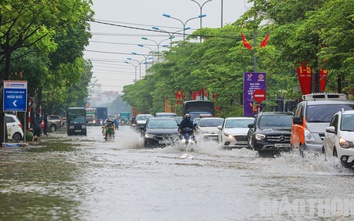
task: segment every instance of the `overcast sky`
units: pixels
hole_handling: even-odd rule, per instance
[[[98,83],[102,84],[102,90],[122,92],[124,85],[133,84],[135,77],[135,67],[137,70],[137,79],[140,80],[140,67],[139,62],[143,63],[147,57],[150,50],[166,50],[162,45],[168,45],[169,41],[168,38],[173,33],[182,30],[185,22],[189,19],[199,16],[201,10],[199,5],[191,0],[94,0],[93,10],[96,12],[94,17],[97,22],[91,23],[91,31],[93,36],[85,52],[85,58],[91,60],[93,64],[93,75]],[[208,0],[195,0],[201,5],[205,3],[202,9],[202,13],[206,15],[202,21],[203,27],[212,27],[217,28],[223,25],[232,23],[238,19],[249,7],[246,0],[213,0],[206,2]],[[200,27],[200,19],[192,19],[184,26],[191,28],[185,32],[189,34]],[[159,32],[153,31],[152,26],[158,27],[162,30],[170,33]],[[182,40],[182,34],[175,34],[174,40]],[[141,63],[141,71],[143,77],[145,74],[145,65]],[[168,14],[172,17],[179,19],[180,21],[170,18],[164,17],[163,14]],[[146,37],[151,40],[144,40],[140,37]],[[133,51],[138,55],[132,55]],[[143,47],[137,46],[142,43]],[[223,1],[223,8],[220,6]]]

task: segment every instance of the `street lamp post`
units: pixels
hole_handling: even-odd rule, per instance
[[[160,47],[162,42],[170,39],[164,39],[159,42],[156,41],[152,39],[150,39],[146,37],[141,37],[141,39],[154,42],[157,46],[157,52],[158,64],[160,61]],[[143,45],[142,45],[141,47],[147,47]],[[141,45],[140,43],[139,47]],[[152,49],[151,51],[153,51]]]
[[[191,28],[189,27],[185,27],[184,29],[178,30],[174,32],[169,32],[165,30],[158,28],[160,27],[154,26],[151,28],[160,32],[167,33],[169,36],[168,40],[169,39],[170,41],[170,46],[172,46],[172,39],[176,37],[174,35],[181,31],[185,30],[189,30]]]
[[[191,1],[196,3],[199,7],[200,11],[200,15],[202,15],[204,5],[209,2],[213,0],[208,0],[206,1],[202,4],[201,4],[195,0],[191,0]],[[200,19],[200,28],[202,28],[202,16]]]
[[[173,17],[168,14],[163,14],[164,17],[170,18],[178,21],[181,22],[182,26],[183,24],[183,42],[185,39],[185,34],[186,24],[191,20],[205,17],[207,16],[204,14],[200,14],[199,16],[190,18],[191,19],[188,19],[184,22],[181,20],[177,18]]]
[[[141,79],[141,63],[143,63],[135,59],[133,59],[129,57],[129,58],[126,59],[129,60],[138,62],[139,66],[139,79]]]
[[[145,73],[147,70],[147,60],[149,57],[149,55],[139,54],[135,52],[131,52],[132,55],[139,55],[144,57],[145,63]]]
[[[221,0],[221,29],[223,26],[223,4],[224,6],[223,0]]]
[[[124,63],[129,64],[133,66],[134,66],[135,70],[135,78],[134,82],[138,81],[137,80],[137,66],[139,65],[136,65],[127,61],[124,61]]]

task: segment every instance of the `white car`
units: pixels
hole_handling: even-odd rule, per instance
[[[12,140],[16,142],[20,142],[23,138],[24,135],[21,122],[19,120],[16,115],[8,114],[6,114],[5,117],[7,129],[7,136],[9,140]]]
[[[247,147],[248,145],[248,139],[247,135],[248,131],[249,130],[248,125],[254,123],[255,118],[251,117],[227,117],[229,118],[225,118],[223,125],[219,126],[218,127],[218,142],[225,148],[240,148]]]
[[[196,128],[197,135],[201,135],[204,140],[207,140],[218,141],[218,126],[222,125],[224,121],[224,118],[216,117],[207,117],[203,118],[200,118],[200,120]]]
[[[332,116],[329,126],[326,129],[325,136],[323,146],[324,151],[327,158],[332,157],[338,157],[340,161],[343,166],[349,168],[354,165],[354,110],[345,110],[343,109]]]

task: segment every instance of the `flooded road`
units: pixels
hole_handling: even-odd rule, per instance
[[[87,136],[68,136],[64,133],[54,133],[47,137],[38,145],[30,144],[29,148],[0,148],[0,220],[87,220],[91,221],[140,220],[323,220],[353,220],[354,208],[354,200],[353,171],[341,167],[335,159],[325,161],[323,155],[300,158],[297,153],[286,153],[277,157],[259,157],[256,152],[245,149],[224,150],[212,142],[200,142],[194,147],[190,157],[183,158],[185,152],[181,146],[170,146],[165,148],[143,149],[143,138],[128,127],[120,127],[114,142],[104,142],[100,127],[89,127]]]

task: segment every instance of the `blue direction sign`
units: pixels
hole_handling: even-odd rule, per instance
[[[6,112],[15,111],[22,112],[26,112],[27,110],[27,81],[4,81],[3,105],[3,111]]]

